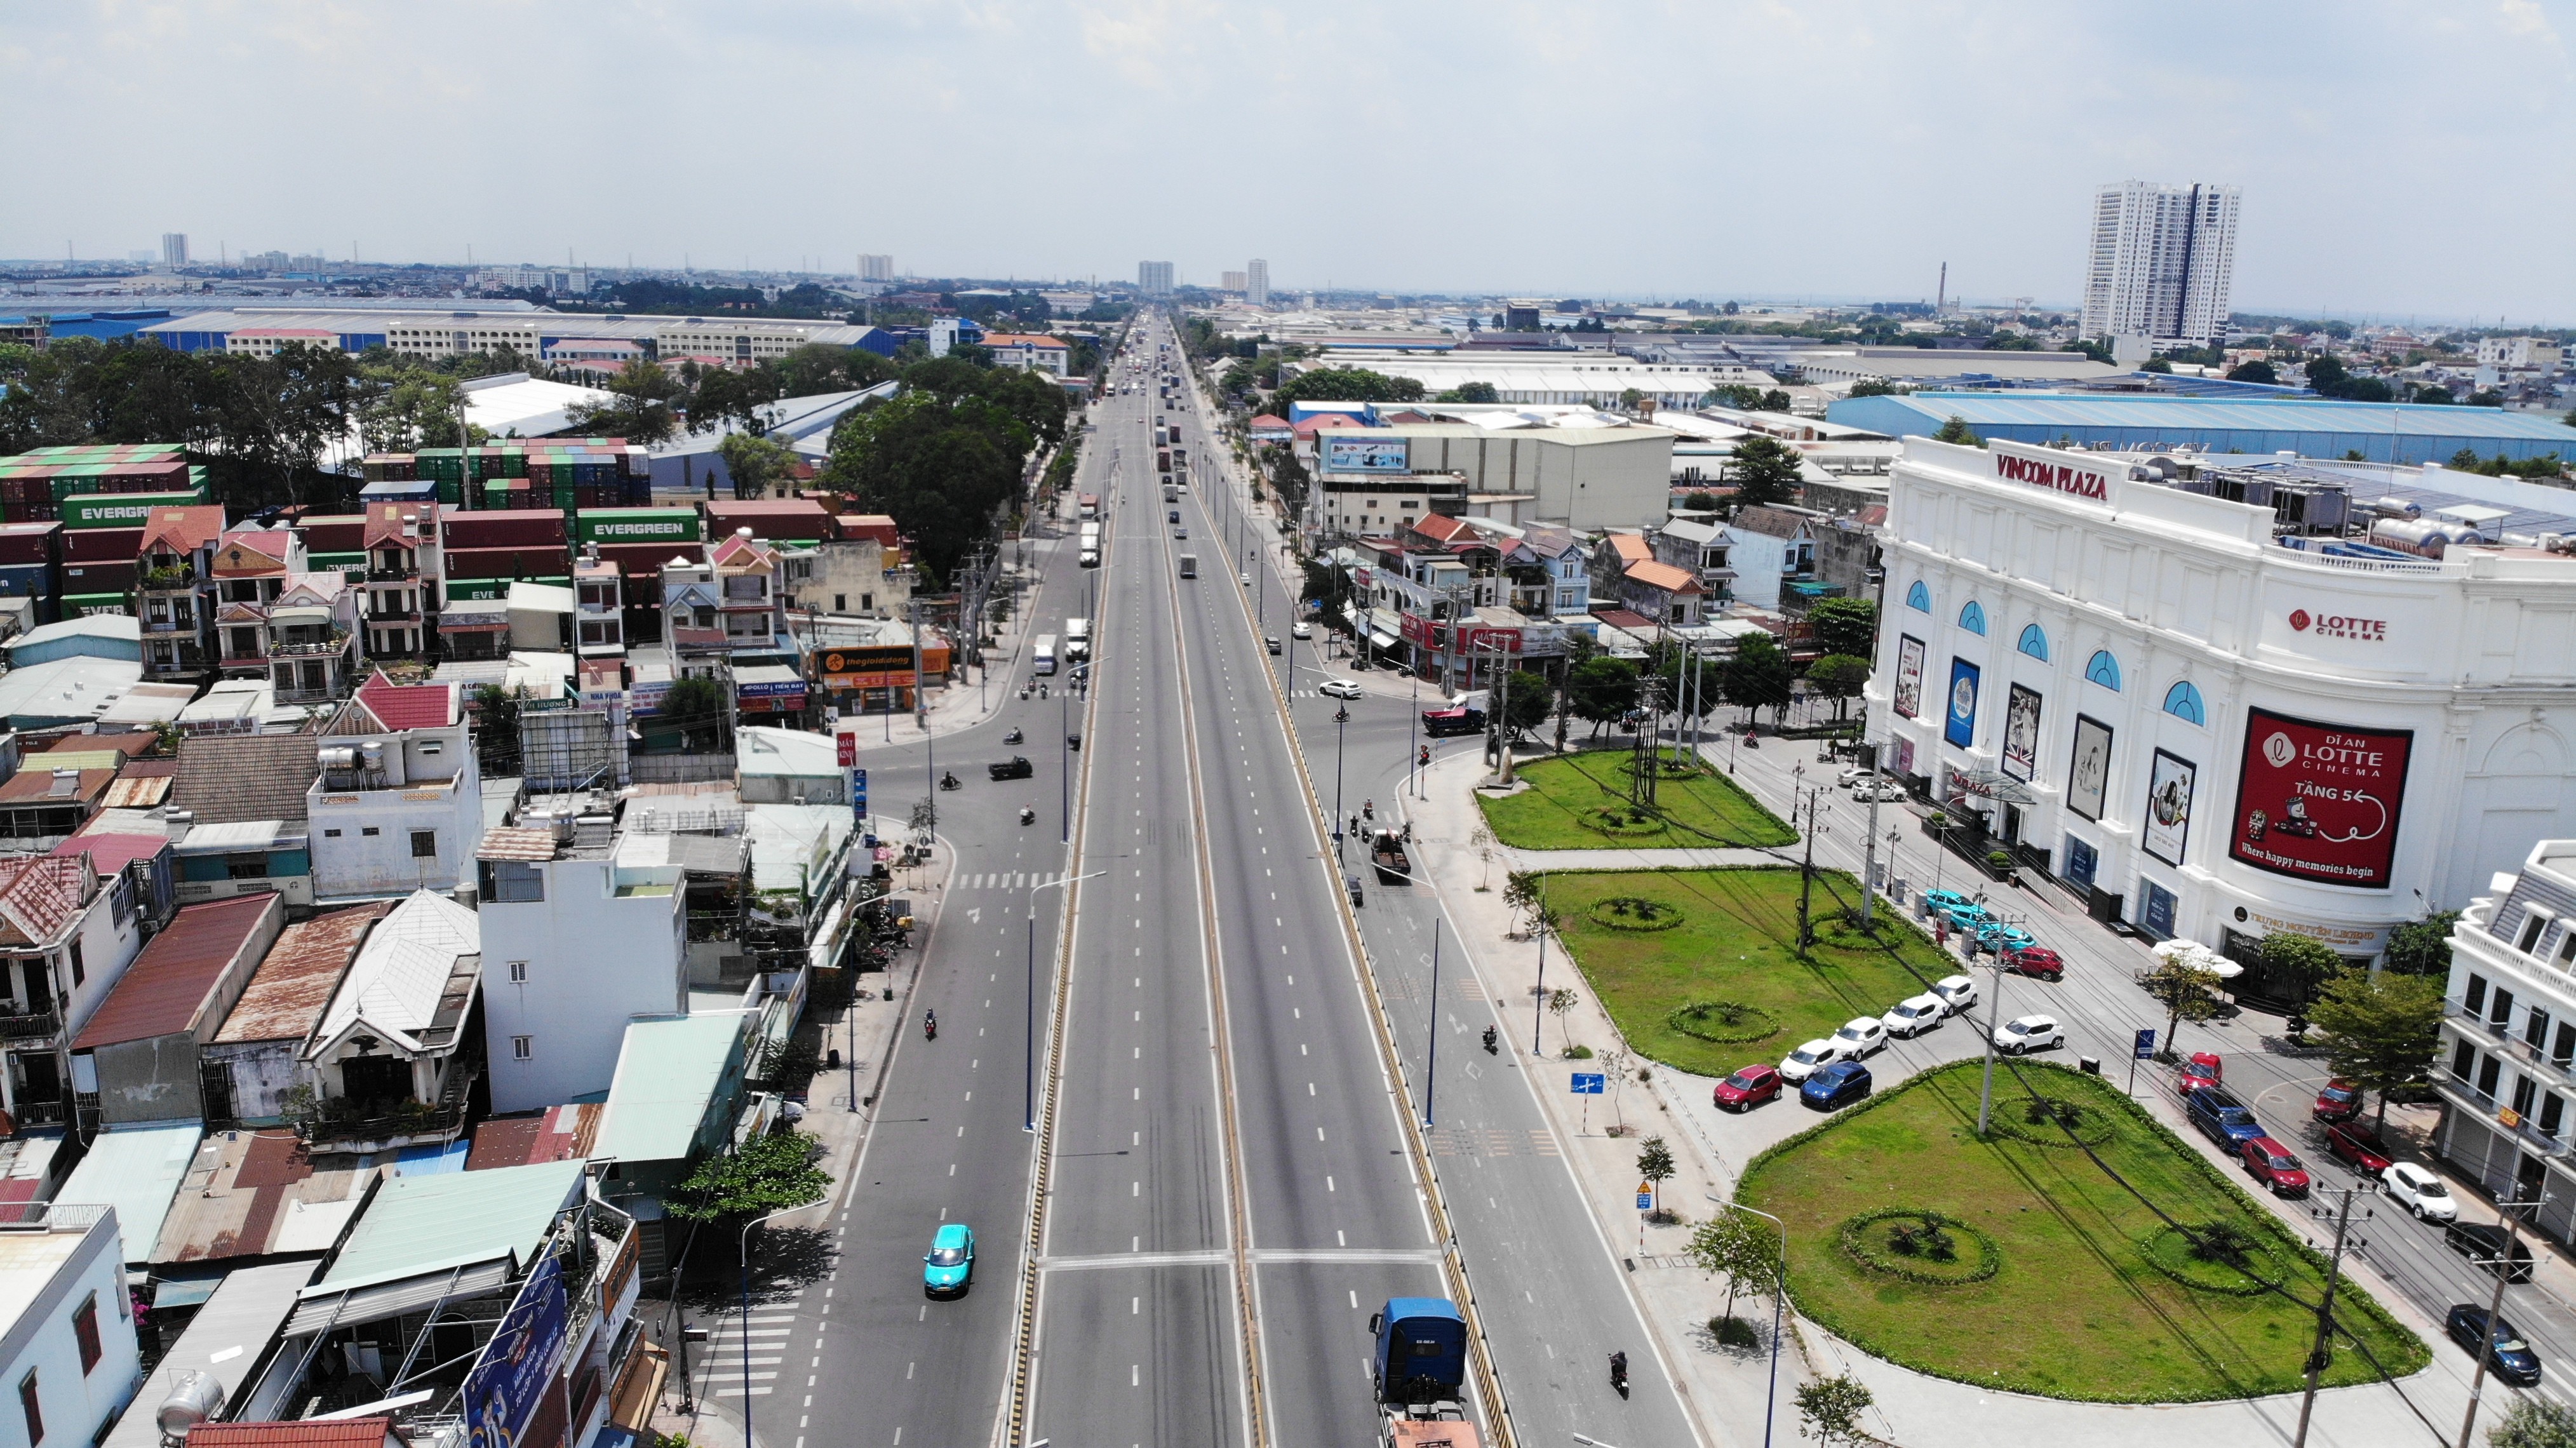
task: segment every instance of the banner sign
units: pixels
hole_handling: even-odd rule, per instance
[[[2020,684],[2012,684],[2009,690],[2001,762],[2003,773],[2026,782],[2032,779],[2035,771],[2041,703],[2041,694]]]
[[[2100,504],[2108,504],[2112,478],[2105,465],[2086,460],[2084,454],[1995,440],[1986,449],[1994,477]]]
[[[2412,730],[2360,730],[2250,709],[2230,843],[2231,858],[2256,868],[2311,882],[2356,888],[2387,888],[2391,881],[2400,810],[2411,756]]]
[[[868,817],[868,770],[853,767],[849,772],[848,789],[855,819],[862,828]]]
[[[1409,473],[1409,442],[1405,437],[1377,438],[1329,435],[1322,438],[1323,457],[1321,472]]]
[[[1973,747],[1981,670],[1976,664],[1954,657],[1948,694],[1945,739],[1954,746],[1964,749]]]
[[[2143,843],[2148,853],[2170,864],[2181,866],[2188,834],[2196,780],[2196,765],[2160,748],[2154,751]]]
[[[2113,733],[2109,726],[2079,713],[2075,725],[2067,799],[2070,810],[2088,821],[2100,822],[2105,808]]]
[[[540,1258],[462,1386],[461,1399],[467,1421],[470,1448],[514,1448],[554,1378],[568,1330],[567,1300],[559,1258],[550,1252]]]
[[[1893,694],[1893,707],[1898,714],[1910,718],[1920,718],[1921,691],[1925,654],[1925,642],[1909,635],[1901,635]]]

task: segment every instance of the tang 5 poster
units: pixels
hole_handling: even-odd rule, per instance
[[[2410,763],[2412,731],[2363,729],[2305,720],[2254,708],[2249,714],[2230,841],[2230,857],[2256,868],[2312,882],[2357,888],[2386,888],[2390,882],[2403,793]]]

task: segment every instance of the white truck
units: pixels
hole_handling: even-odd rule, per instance
[[[1067,617],[1065,624],[1065,632],[1063,636],[1063,658],[1070,663],[1078,663],[1090,657],[1090,619],[1082,617]]]

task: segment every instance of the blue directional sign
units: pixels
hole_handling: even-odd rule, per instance
[[[1604,1094],[1606,1077],[1604,1073],[1574,1072],[1572,1076],[1571,1090],[1573,1094]]]
[[[1643,1186],[1636,1194],[1636,1209],[1642,1212],[1653,1210],[1654,1202],[1652,1187],[1648,1184]]]
[[[2133,1054],[2136,1059],[2152,1059],[2155,1051],[2156,1031],[2151,1027],[2136,1030]]]
[[[868,771],[864,769],[851,769],[849,790],[855,819],[864,824],[868,816]]]

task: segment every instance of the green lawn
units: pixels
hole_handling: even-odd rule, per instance
[[[1843,872],[1818,870],[1812,905],[1820,938],[1805,961],[1796,954],[1799,873],[1783,868],[1566,873],[1547,876],[1549,907],[1563,917],[1561,936],[1632,1048],[1677,1068],[1721,1077],[1752,1061],[1776,1060],[1806,1040],[1829,1035],[1856,1014],[1876,1015],[1962,967],[1883,905],[1877,915],[1880,940],[1894,946],[1895,954],[1841,923],[1842,902],[1858,903],[1858,882]],[[1756,1039],[1715,1043],[1677,1029],[1670,1017],[1688,1004],[1721,1001],[1751,1006],[1767,1014],[1776,1029]],[[1678,927],[1648,932],[1618,929],[1595,921],[1597,903],[1632,896],[1681,913]],[[1700,1022],[1704,1034],[1748,1034],[1752,1025],[1728,1032]]]
[[[1876,1355],[1933,1375],[2004,1389],[2077,1400],[2167,1403],[2297,1391],[2314,1328],[2314,1312],[2225,1268],[2213,1271],[2252,1295],[2187,1287],[2148,1264],[2144,1250],[2166,1226],[2145,1201],[2194,1226],[2230,1220],[2256,1238],[2267,1277],[2307,1304],[2321,1297],[2322,1267],[2227,1175],[2169,1135],[2103,1079],[2029,1062],[2021,1076],[2054,1098],[2078,1102],[2103,1166],[2071,1146],[2043,1147],[2005,1136],[1976,1140],[1979,1063],[1965,1062],[1926,1075],[1756,1158],[1740,1184],[1738,1198],[1787,1222],[1792,1296],[1804,1313]],[[1842,1245],[1842,1225],[1862,1212],[1893,1207],[1923,1207],[1981,1228],[2000,1250],[2001,1269],[1984,1282],[1924,1286],[1862,1265]],[[2336,1313],[2393,1376],[2415,1371],[2429,1359],[2425,1345],[2345,1280]],[[2339,1339],[2326,1384],[2371,1382],[2378,1375],[2348,1339]],[[2010,1073],[1997,1071],[1997,1113],[2029,1098]]]
[[[1612,748],[1550,758],[1519,766],[1518,774],[1530,787],[1510,796],[1478,800],[1497,839],[1521,849],[1692,848],[1788,845],[1796,840],[1795,832],[1718,771],[1658,781],[1656,810],[1639,823],[1627,822],[1630,751]],[[1605,829],[1600,811],[1617,810],[1622,823]]]

